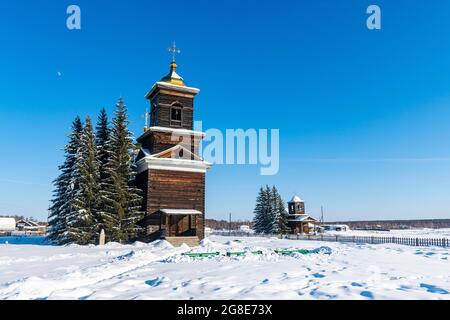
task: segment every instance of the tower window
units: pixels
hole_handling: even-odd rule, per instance
[[[182,114],[182,109],[179,107],[172,107],[171,110],[171,123],[172,125],[176,125],[181,126]]]
[[[158,108],[157,110],[156,106],[154,106],[152,107],[151,120],[151,125],[153,126],[157,125],[158,112]]]

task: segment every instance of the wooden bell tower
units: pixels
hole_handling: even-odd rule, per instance
[[[138,175],[136,179],[138,187],[144,191],[144,202],[143,207],[146,213],[143,224],[146,228],[146,236],[144,240],[151,241],[159,238],[163,238],[174,244],[186,243],[195,246],[204,236],[205,206],[205,173],[212,166],[198,155],[199,145],[205,134],[201,132],[193,131],[194,99],[200,90],[186,85],[182,77],[177,74],[176,69],[175,54],[180,52],[174,45],[170,50],[174,55],[170,67],[169,74],[156,83],[146,95],[150,103],[150,126],[146,128],[144,134],[138,138],[141,148],[136,162]]]

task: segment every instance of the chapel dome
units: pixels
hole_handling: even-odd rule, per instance
[[[172,61],[171,65],[170,63],[170,72],[166,76],[161,79],[161,82],[164,82],[176,85],[182,86],[186,86],[186,85],[182,77],[176,72],[177,66],[176,62],[175,61]]]

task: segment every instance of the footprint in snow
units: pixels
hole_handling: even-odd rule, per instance
[[[374,298],[374,296],[372,292],[368,291],[363,291],[359,294],[362,296],[371,300],[375,299]]]
[[[365,286],[361,283],[356,282],[352,282],[351,285],[355,287],[362,287]]]
[[[441,294],[448,294],[450,293],[446,290],[433,285],[422,283],[421,282],[420,287],[423,288],[427,289],[427,292]]]
[[[321,291],[318,289],[313,289],[309,294],[314,297],[320,299],[324,298],[331,299],[336,299],[337,297],[337,295],[331,294]]]
[[[290,277],[288,273],[284,272],[283,274],[282,272],[281,279],[281,280],[285,281],[286,280],[290,280],[291,277]]]
[[[426,252],[419,250],[417,250],[415,254],[418,255],[425,255],[427,257],[432,256],[436,254],[435,252]]]
[[[311,275],[315,278],[322,278],[327,277],[325,275],[318,273],[316,273]]]
[[[401,285],[398,289],[397,287],[397,290],[403,291],[407,291],[406,292],[411,290],[414,289],[410,286],[405,285]]]
[[[153,279],[152,279],[145,282],[148,285],[152,287],[156,287],[160,285],[162,283],[167,281],[169,279],[165,277],[159,278],[160,277]]]

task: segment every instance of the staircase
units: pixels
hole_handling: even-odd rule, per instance
[[[193,236],[191,237],[166,237],[165,240],[172,244],[174,246],[178,246],[184,243],[190,247],[193,247],[198,246],[200,241],[198,237],[197,236]]]

